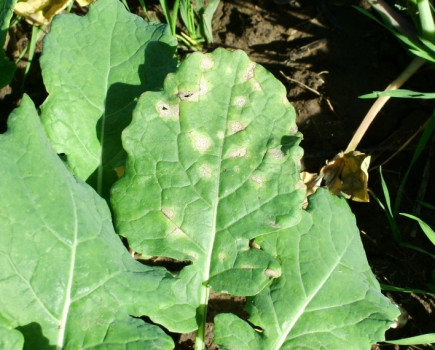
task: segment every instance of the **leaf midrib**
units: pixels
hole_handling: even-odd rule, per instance
[[[351,239],[338,257],[336,261],[328,273],[325,277],[319,284],[316,288],[306,300],[300,308],[298,308],[298,311],[288,326],[284,330],[280,337],[278,337],[278,341],[275,344],[272,349],[277,350],[281,349],[282,346],[287,339],[287,337],[306,309],[311,302],[325,284],[329,279],[343,258],[343,257],[347,252],[349,248],[353,241],[353,239]]]
[[[76,254],[78,239],[78,225],[77,208],[75,199],[70,187],[68,187],[68,191],[71,199],[74,224],[73,238],[71,246],[71,253],[68,272],[68,277],[67,284],[65,290],[65,297],[63,309],[61,315],[60,323],[58,329],[58,334],[56,346],[59,349],[63,348],[65,336],[66,330],[66,326],[71,303],[72,284],[74,276],[74,271],[76,258]]]

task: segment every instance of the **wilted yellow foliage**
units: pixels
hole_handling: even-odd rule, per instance
[[[17,14],[23,17],[28,22],[33,25],[44,25],[49,24],[54,16],[62,11],[69,4],[71,0],[24,0],[16,3],[14,10]],[[80,6],[85,6],[89,4],[95,0],[76,0]]]
[[[329,162],[321,169],[320,176],[323,177],[326,186],[330,192],[337,195],[342,194],[355,201],[365,202],[369,202],[368,187],[368,169],[370,162],[370,156],[357,151],[353,151],[345,154],[342,152],[336,156],[333,160]]]
[[[79,5],[79,6],[83,7],[87,6],[94,1],[96,0],[76,0],[76,1]]]

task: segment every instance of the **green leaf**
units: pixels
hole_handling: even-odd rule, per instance
[[[16,69],[15,63],[8,60],[3,49],[6,37],[6,34],[9,28],[10,21],[13,13],[13,9],[17,0],[2,0],[0,3],[0,89],[8,84],[9,84],[13,77]]]
[[[219,350],[241,349],[239,350],[261,349],[261,337],[259,332],[253,330],[253,328],[246,322],[241,321],[238,317],[233,314],[223,314],[215,315],[214,341],[219,345]]]
[[[431,292],[419,289],[411,288],[406,288],[398,287],[390,285],[384,284],[380,284],[382,290],[387,291],[391,291],[405,293],[424,294],[426,294],[435,297],[435,293],[431,293]]]
[[[391,340],[387,341],[388,343],[400,345],[407,345],[428,344],[434,344],[435,342],[435,333],[427,333],[429,334],[425,334],[417,336],[406,338],[395,340]]]
[[[382,97],[389,96],[397,98],[406,98],[429,99],[434,99],[435,97],[435,93],[426,93],[403,89],[395,89],[397,90],[381,91],[377,91],[367,94],[358,97],[363,99],[370,98],[377,98]]]
[[[3,326],[1,322],[0,325],[0,349],[15,350],[19,350],[23,349],[24,342],[24,338],[22,334],[18,331],[9,327],[7,327]]]
[[[174,259],[191,261],[190,265],[181,270],[179,277],[187,283],[182,291],[192,306],[206,305],[208,296],[207,285],[216,291],[239,295],[255,295],[281,273],[279,263],[266,252],[250,247],[249,241],[257,236],[280,231],[299,223],[305,189],[299,179],[301,150],[298,145],[300,141],[295,122],[295,112],[287,100],[285,88],[264,68],[254,63],[241,51],[231,52],[219,49],[210,54],[193,53],[183,62],[177,72],[168,76],[162,92],[147,92],[140,99],[134,113],[133,121],[123,134],[123,143],[128,155],[125,176],[112,189],[112,204],[120,234],[126,237],[134,250],[150,256],[166,256]]]
[[[309,206],[299,225],[271,237],[262,237],[256,241],[265,249],[276,244],[277,248],[276,253],[282,264],[282,276],[255,297],[247,301],[247,310],[250,315],[249,321],[258,328],[260,332],[250,329],[251,336],[243,336],[250,341],[234,345],[228,340],[233,335],[246,331],[246,322],[233,315],[216,315],[215,320],[215,341],[222,349],[298,349],[302,348],[323,349],[369,349],[371,344],[384,339],[384,333],[393,323],[400,311],[380,292],[379,285],[369,267],[354,218],[345,200],[329,194],[327,190],[319,189],[315,194],[309,197]]]
[[[181,315],[190,316],[188,307],[181,305],[172,291],[177,280],[163,269],[147,267],[137,262],[131,257],[114,231],[107,203],[85,183],[71,175],[49,144],[31,100],[25,95],[20,107],[10,115],[8,131],[0,137],[0,259],[0,319],[5,327],[16,328],[24,335],[26,347],[33,349],[47,349],[54,345],[66,349],[90,348],[119,349],[131,348],[150,349],[171,349],[174,342],[158,327],[131,316],[147,315],[156,323],[165,322],[166,313],[161,311],[174,309]]]
[[[429,225],[425,222],[419,218],[415,216],[409,214],[403,213],[401,213],[399,214],[409,218],[410,218],[418,222],[418,223],[420,227],[427,237],[432,243],[434,246],[435,244],[435,233]]]
[[[99,0],[90,6],[89,12],[84,18],[69,14],[55,17],[50,32],[44,40],[41,61],[42,74],[49,96],[42,107],[42,120],[50,141],[57,153],[64,153],[67,158],[67,164],[74,174],[92,184],[99,194],[107,194],[108,189],[116,178],[115,168],[124,164],[125,154],[122,148],[120,136],[122,130],[131,122],[131,115],[139,95],[146,90],[159,90],[167,73],[175,69],[176,63],[174,57],[176,42],[167,29],[167,26],[150,23],[128,12],[118,0]]]

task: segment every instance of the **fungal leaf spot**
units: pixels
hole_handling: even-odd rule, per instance
[[[172,209],[166,208],[162,208],[161,211],[167,218],[171,220],[174,216],[174,211]]]
[[[211,141],[207,136],[201,135],[194,135],[193,140],[193,145],[196,150],[202,152],[204,152],[209,149],[211,145]]]
[[[264,271],[265,276],[269,278],[276,278],[280,277],[281,274],[277,271],[269,268]]]
[[[203,178],[207,178],[207,179],[211,178],[212,174],[211,167],[210,169],[209,165],[203,165],[199,168],[200,172],[200,176]]]
[[[253,78],[254,78],[254,70],[256,66],[257,65],[253,62],[250,62],[247,69],[243,75],[243,79],[245,82]]]
[[[246,97],[242,96],[239,96],[234,99],[234,105],[239,106],[237,107],[242,107],[246,104],[247,100]]]
[[[234,121],[229,124],[229,128],[232,133],[234,134],[244,130],[246,127],[242,122],[238,121]]]
[[[171,117],[179,119],[179,106],[178,104],[174,105],[171,105],[165,102],[159,102],[156,107],[158,113],[160,117],[164,117],[168,118]]]
[[[214,62],[210,55],[204,55],[200,63],[200,66],[201,70],[209,70],[214,66]]]
[[[252,175],[251,181],[260,186],[262,186],[264,181],[263,177],[259,175],[254,175],[253,177]]]
[[[280,149],[270,149],[268,153],[269,153],[270,156],[274,159],[279,159],[283,158],[284,154]]]
[[[231,158],[238,158],[245,157],[247,153],[247,149],[246,147],[242,147],[242,148],[237,149],[231,152],[230,157]]]

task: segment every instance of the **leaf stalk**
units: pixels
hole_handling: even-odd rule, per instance
[[[392,96],[383,96],[376,99],[376,100],[364,118],[354,135],[347,147],[344,153],[355,151],[364,135],[373,121],[375,119],[379,112]],[[426,61],[422,58],[416,57],[411,62],[401,74],[392,82],[386,87],[385,91],[394,90],[399,88],[422,66],[423,66]]]

